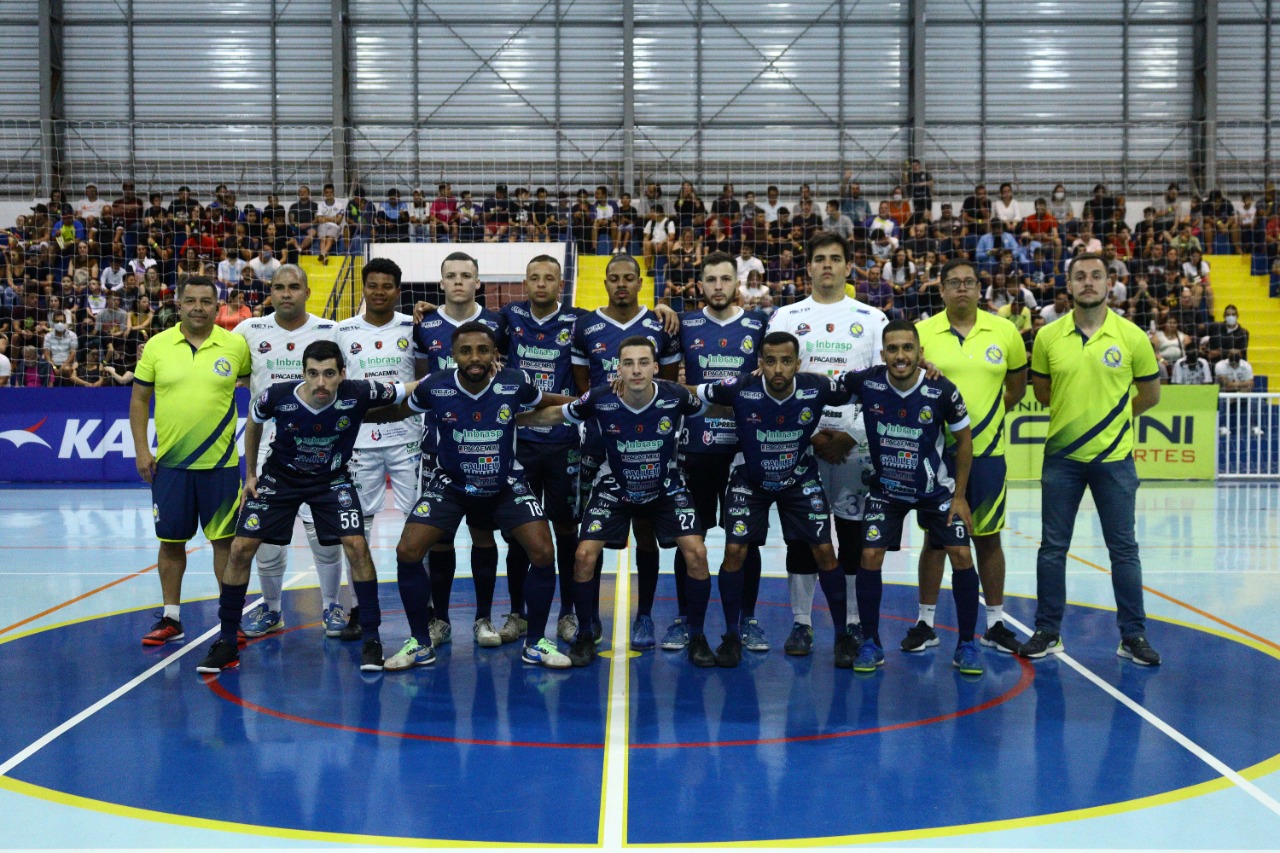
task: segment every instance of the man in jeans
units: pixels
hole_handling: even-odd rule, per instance
[[[1075,305],[1071,313],[1042,328],[1035,340],[1030,372],[1036,399],[1051,410],[1042,477],[1042,540],[1037,559],[1037,608],[1034,635],[1018,649],[1022,657],[1039,658],[1064,651],[1060,628],[1066,602],[1066,556],[1083,493],[1087,486],[1093,497],[1110,558],[1121,640],[1116,654],[1142,665],[1158,665],[1162,659],[1146,639],[1141,566],[1135,532],[1135,503],[1138,480],[1132,455],[1133,435],[1130,421],[1157,404],[1160,396],[1159,370],[1151,342],[1137,326],[1107,309],[1108,275],[1106,260],[1097,253],[1077,255],[1068,274],[1068,288]]]

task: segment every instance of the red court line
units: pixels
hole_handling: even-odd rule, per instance
[[[71,605],[81,601],[133,578],[143,575],[158,567],[158,563],[129,574],[77,596],[13,624],[0,629],[0,636]],[[189,555],[200,548],[192,548],[185,551]]]

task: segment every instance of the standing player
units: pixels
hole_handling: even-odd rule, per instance
[[[413,336],[414,324],[412,317],[394,310],[399,303],[402,272],[397,263],[385,258],[372,258],[361,269],[365,314],[339,322],[334,336],[346,360],[349,378],[408,383],[416,378]],[[421,418],[413,417],[401,421],[365,422],[360,428],[349,466],[360,501],[366,538],[371,539],[374,520],[385,504],[386,482],[390,477],[396,508],[407,516],[415,506],[419,483],[420,445],[422,433]],[[358,639],[360,630],[358,608],[353,608],[343,638]]]
[[[369,409],[398,403],[416,386],[346,379],[342,353],[333,341],[315,341],[303,351],[303,382],[287,381],[275,383],[255,398],[245,432],[246,456],[255,461],[264,423],[275,418],[278,427],[260,479],[255,462],[248,462],[243,492],[244,500],[219,601],[220,637],[197,667],[198,672],[215,672],[239,666],[237,639],[254,554],[264,541],[284,547],[289,544],[297,511],[303,502],[311,506],[318,540],[325,545],[341,544],[350,562],[359,607],[364,644],[361,657],[362,671],[381,671],[383,664],[376,574],[363,533],[363,521],[347,466],[364,416]]]
[[[454,369],[453,344],[458,329],[469,322],[479,322],[493,331],[499,352],[505,350],[505,324],[501,317],[475,301],[479,280],[478,261],[463,251],[447,255],[441,266],[441,285],[445,305],[438,311],[428,304],[420,306],[428,311],[415,328],[413,339],[417,359],[426,362],[424,374]],[[498,556],[492,528],[484,529],[468,524],[472,545],[472,570],[477,602],[473,631],[474,640],[482,647],[502,646],[503,639],[491,622],[491,610],[496,584]],[[450,536],[433,542],[429,564],[432,602],[431,640],[433,647],[451,642],[452,629],[448,610],[457,558]],[[423,435],[422,452],[428,456],[434,452],[434,430],[428,422]],[[424,479],[432,466],[423,464]],[[439,389],[442,395],[453,389]]]
[[[399,586],[412,635],[386,664],[388,669],[396,670],[431,664],[436,659],[431,641],[429,607],[431,588],[421,561],[431,546],[452,536],[464,517],[474,526],[489,530],[495,525],[522,546],[533,564],[526,582],[528,611],[527,634],[522,655],[523,662],[554,668],[568,668],[569,660],[544,636],[555,586],[554,554],[549,526],[515,458],[516,416],[520,408],[561,406],[571,398],[540,392],[523,372],[497,368],[496,334],[484,323],[472,322],[461,325],[453,335],[454,370],[437,371],[422,381],[404,409],[425,412],[438,433],[433,466],[420,497],[405,526],[397,550]]]
[[[246,319],[236,326],[235,333],[247,340],[253,363],[250,390],[255,399],[273,384],[286,381],[301,382],[303,377],[302,355],[310,344],[319,340],[332,340],[335,332],[335,322],[307,313],[307,303],[310,293],[305,271],[295,265],[282,265],[273,277],[270,294],[275,311],[267,316]],[[285,629],[282,612],[283,581],[287,568],[289,549],[265,541],[256,552],[263,602],[244,616],[243,627],[246,636],[256,637]],[[347,624],[348,615],[339,603],[343,550],[337,545],[321,546],[316,534],[309,505],[304,505],[300,512],[314,559],[324,606],[323,619],[326,637],[339,637]],[[259,445],[259,455],[254,461],[259,470],[263,469],[275,436],[275,422],[270,420],[264,428],[264,439]]]
[[[679,338],[684,361],[686,385],[694,386],[754,371],[767,319],[762,313],[744,311],[735,304],[738,285],[735,258],[723,252],[712,252],[701,263],[701,288],[707,307],[682,314]],[[717,526],[738,444],[733,418],[690,416],[682,433],[681,466],[685,472],[688,490],[704,528]],[[732,624],[728,630],[740,632],[744,646],[753,651],[766,651],[770,648],[754,612],[760,584],[761,568],[759,544],[749,544],[743,568],[742,625]],[[679,615],[661,640],[662,649],[677,650],[687,647],[689,636],[686,614],[685,578],[688,572],[682,551],[676,552],[674,566]]]
[[[185,638],[180,618],[181,586],[187,563],[186,544],[201,526],[212,546],[214,573],[221,585],[230,554],[240,487],[238,453],[235,438],[237,415],[234,394],[237,380],[250,374],[250,356],[243,340],[213,323],[218,307],[216,284],[206,276],[193,276],[178,290],[179,324],[150,338],[136,369],[128,414],[139,474],[152,488],[154,519],[159,546],[158,569],[163,595],[163,614],[142,639],[144,645],[157,646]],[[157,456],[151,455],[148,433],[149,409],[154,395]]]
[[[1034,635],[1018,650],[1023,657],[1036,658],[1063,652],[1060,628],[1066,602],[1066,557],[1084,488],[1092,493],[1110,557],[1120,639],[1116,654],[1142,665],[1159,665],[1162,659],[1146,638],[1141,565],[1134,527],[1136,492],[1139,485],[1133,458],[1131,420],[1160,402],[1158,367],[1151,343],[1138,327],[1108,309],[1108,271],[1105,259],[1095,253],[1077,255],[1068,272],[1068,287],[1075,304],[1072,313],[1040,330],[1032,354],[1031,377],[1036,399],[1051,410],[1042,477],[1042,541],[1037,560],[1037,609]]]
[[[698,387],[698,396],[708,403],[732,407],[739,446],[724,496],[726,541],[724,558],[717,580],[728,629],[716,654],[718,666],[733,667],[740,663],[742,647],[750,641],[738,628],[744,597],[744,564],[750,553],[766,540],[770,507],[777,503],[785,540],[807,543],[831,613],[835,634],[835,666],[850,669],[857,649],[845,614],[848,604],[846,588],[831,541],[830,516],[810,442],[825,405],[845,405],[851,396],[832,379],[813,374],[799,374],[799,341],[787,332],[773,332],[764,337],[760,352],[761,376],[747,373]]]
[[[633,334],[618,345],[619,393],[610,385],[596,386],[558,412],[547,411],[527,420],[536,424],[555,423],[558,415],[575,424],[594,421],[603,440],[605,458],[584,510],[575,562],[575,602],[580,615],[593,605],[593,575],[605,544],[623,542],[634,520],[647,520],[658,542],[669,547],[673,544],[683,550],[688,568],[686,591],[688,597],[689,661],[703,668],[717,665],[702,628],[711,591],[705,546],[698,514],[687,492],[677,456],[684,417],[703,413],[706,407],[687,388],[669,381],[655,381],[658,372],[657,349],[649,338]],[[595,656],[595,641],[589,625],[581,623],[568,655],[574,666],[587,666]]]
[[[618,378],[619,344],[628,337],[639,336],[649,340],[656,349],[661,379],[672,381],[678,378],[680,357],[678,338],[666,328],[660,313],[639,305],[639,294],[644,279],[638,263],[631,255],[621,253],[613,256],[606,269],[605,289],[609,299],[609,304],[580,319],[574,330],[572,359],[576,389],[582,394],[594,387],[609,385]],[[639,607],[632,627],[630,645],[637,650],[651,649],[657,644],[651,613],[658,581],[659,561],[658,545],[648,520],[641,516],[635,528]],[[584,437],[580,475],[583,492],[590,488],[604,456],[600,437],[593,432],[594,426],[588,423]],[[598,598],[601,566],[597,566],[592,579],[597,594],[588,625],[598,639],[600,629]],[[620,547],[625,539],[609,543]],[[586,618],[580,610],[578,616],[580,623]]]
[[[978,639],[981,644],[1012,655],[1021,643],[1003,621],[1005,562],[1000,536],[1005,521],[1006,479],[1003,427],[1006,412],[1019,403],[1026,391],[1026,347],[1016,327],[1008,320],[978,309],[979,279],[975,267],[967,260],[955,259],[941,270],[941,294],[946,310],[917,325],[922,347],[935,367],[957,387],[968,408],[977,414],[978,421],[971,427],[974,457],[965,497],[973,515],[973,538],[982,590],[986,597],[987,631]],[[920,651],[938,644],[934,619],[943,570],[943,550],[932,540],[921,550],[918,569],[920,613],[918,621],[900,645],[904,651]]]
[[[967,409],[955,386],[945,378],[929,379],[924,374],[918,333],[910,321],[898,320],[888,323],[883,331],[885,365],[840,376],[840,384],[861,401],[875,472],[863,519],[863,570],[857,574],[856,587],[864,640],[852,666],[856,672],[873,672],[885,662],[878,630],[882,588],[882,567],[886,551],[899,549],[904,518],[912,509],[933,542],[943,544],[953,568],[952,582],[960,638],[952,662],[963,674],[978,675],[984,670],[974,636],[978,606],[978,579],[969,549],[970,512],[965,497],[972,458],[972,440]],[[945,457],[945,424],[956,441],[954,472]]]
[[[789,332],[800,340],[801,370],[835,376],[851,371],[864,370],[879,362],[886,316],[882,311],[846,296],[845,282],[853,265],[847,242],[836,233],[816,233],[809,242],[809,270],[813,295],[797,303],[777,309],[767,330]],[[825,408],[813,445],[828,503],[834,514],[838,556],[845,572],[847,597],[854,597],[856,572],[860,564],[861,533],[860,525],[871,469],[863,416],[856,405]],[[789,655],[807,655],[812,645],[812,603],[817,581],[802,543],[788,544],[787,567],[794,626],[783,648]],[[858,609],[849,607],[849,625],[858,625]],[[860,628],[854,627],[855,645],[859,644]]]
[[[539,391],[571,396],[575,393],[571,357],[572,337],[576,322],[585,313],[579,309],[561,306],[562,274],[560,263],[549,255],[538,255],[529,261],[524,279],[527,301],[503,305],[500,312],[508,333],[508,366],[525,371]],[[580,459],[578,430],[574,427],[562,424],[549,427],[519,427],[516,453],[532,492],[539,498],[555,535],[561,606],[556,635],[569,642],[576,635],[577,619],[572,615],[573,565],[577,544],[577,481]],[[512,609],[499,633],[504,641],[512,641],[525,634],[524,583],[529,567],[529,558],[517,541],[508,542],[507,573]]]

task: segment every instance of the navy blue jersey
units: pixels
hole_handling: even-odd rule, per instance
[[[453,482],[449,484],[463,493],[480,496],[493,496],[505,489],[510,471],[519,469],[515,451],[516,439],[516,415],[523,409],[535,405],[543,395],[522,371],[505,368],[500,370],[481,393],[474,395],[464,389],[458,380],[456,369],[435,372],[422,380],[408,401],[410,409],[427,415],[427,422],[435,429],[435,468]]]
[[[572,363],[590,368],[590,384],[591,388],[612,383],[618,376],[618,348],[622,341],[634,335],[645,337],[655,344],[659,363],[663,365],[678,363],[680,359],[679,338],[667,336],[659,317],[652,309],[642,308],[639,313],[624,325],[604,315],[601,308],[582,316],[577,322],[572,339]]]
[[[954,477],[946,462],[944,425],[954,431],[969,426],[967,409],[955,385],[945,378],[929,381],[921,370],[917,384],[908,392],[900,392],[890,384],[885,364],[870,369],[841,375],[837,381],[861,402],[874,472],[873,490],[892,500],[910,504],[944,500],[954,493]]]
[[[759,351],[767,323],[767,317],[757,312],[741,312],[734,319],[724,322],[716,321],[703,309],[682,314],[679,339],[685,362],[685,385],[699,385],[752,372],[757,368]],[[700,416],[692,416],[687,421],[683,439],[684,451],[690,453],[733,453],[738,441],[733,420]]]
[[[740,464],[751,486],[767,491],[779,491],[800,482],[816,472],[816,461],[810,441],[819,424],[824,406],[849,403],[851,393],[832,378],[817,374],[797,373],[793,392],[782,400],[775,399],[766,391],[763,377],[746,373],[712,384],[699,385],[698,394],[706,402],[733,407],[739,451],[735,466]]]
[[[265,423],[274,417],[277,431],[270,445],[269,468],[296,474],[325,474],[343,469],[352,454],[364,416],[369,409],[399,403],[404,397],[404,385],[368,380],[343,380],[339,385],[333,401],[323,409],[316,409],[303,401],[298,393],[304,383],[289,381],[272,384],[255,399],[250,415],[256,423]]]
[[[525,371],[539,391],[576,397],[577,391],[573,377],[571,354],[572,341],[575,322],[587,312],[574,308],[562,308],[543,320],[534,317],[530,303],[526,301],[504,305],[500,311],[507,330],[508,366]],[[520,441],[562,444],[577,443],[578,432],[573,426],[561,425],[553,427],[519,427]]]
[[[413,331],[413,341],[417,358],[429,360],[428,372],[454,369],[456,364],[452,357],[452,337],[455,330],[466,322],[479,321],[494,330],[499,352],[505,353],[507,336],[505,320],[498,314],[481,306],[474,315],[463,321],[456,321],[448,317],[442,309],[426,314],[421,322],[416,325]]]
[[[600,469],[600,478],[613,478],[625,501],[638,504],[647,503],[662,495],[684,490],[683,478],[677,463],[678,441],[684,418],[702,412],[705,405],[680,384],[655,379],[655,397],[639,411],[632,409],[606,385],[596,386],[564,408],[565,417],[574,423],[581,423],[589,418],[596,419],[605,444],[606,458]]]

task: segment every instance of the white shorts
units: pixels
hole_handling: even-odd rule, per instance
[[[421,456],[418,441],[407,444],[355,449],[349,465],[349,469],[360,499],[362,511],[366,516],[380,512],[385,507],[386,477],[390,476],[396,508],[407,516],[415,507],[419,491],[419,466]]]
[[[869,490],[869,482],[873,474],[871,458],[865,446],[858,446],[852,451],[848,460],[837,466],[818,459],[818,471],[829,504],[836,518],[858,521],[862,520],[864,504]]]
[[[329,223],[319,223],[315,225],[315,229],[318,236],[323,237],[339,238],[341,233],[341,229],[339,225],[335,223]]]

